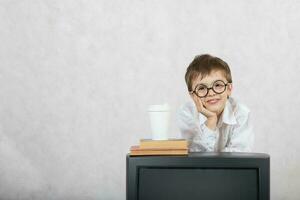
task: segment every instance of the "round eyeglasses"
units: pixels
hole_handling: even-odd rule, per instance
[[[209,92],[210,88],[211,89],[217,94],[221,94],[225,91],[227,86],[230,82],[225,83],[225,82],[221,80],[218,80],[214,82],[212,87],[208,88],[206,85],[202,84],[200,84],[196,85],[195,89],[190,93],[195,93],[197,96],[201,98],[206,97]]]

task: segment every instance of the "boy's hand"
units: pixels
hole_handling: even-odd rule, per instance
[[[206,124],[207,127],[213,130],[216,128],[217,120],[218,120],[217,118],[217,114],[211,111],[210,111],[204,107],[202,103],[200,98],[194,94],[191,95],[198,111],[199,112],[205,116],[206,116],[207,119]]]

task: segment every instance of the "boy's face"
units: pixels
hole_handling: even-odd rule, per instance
[[[200,98],[202,103],[204,107],[210,111],[214,112],[219,116],[223,111],[225,107],[227,101],[227,97],[231,95],[232,88],[232,84],[229,83],[226,87],[225,91],[223,93],[219,94],[215,93],[212,89],[210,89],[205,97]],[[226,85],[228,82],[225,77],[222,71],[219,71],[215,70],[205,77],[201,77],[201,75],[198,76],[193,82],[192,87],[194,91],[197,85],[199,89],[199,85],[209,88],[213,87],[214,82],[217,89],[219,83],[215,81],[222,80]]]

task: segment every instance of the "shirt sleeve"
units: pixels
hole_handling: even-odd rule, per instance
[[[251,123],[250,114],[249,112],[248,114],[240,119],[239,118],[240,123],[237,127],[233,128],[233,130],[227,144],[223,150],[221,151],[226,152],[251,152],[254,141],[254,138],[253,127]]]
[[[191,152],[200,151],[206,152],[210,151],[214,151],[215,149],[216,142],[218,141],[218,129],[214,130],[209,129],[204,123],[200,125],[199,114],[198,112],[193,109],[191,105],[186,104],[182,106],[178,110],[177,114],[177,118],[178,126],[180,130],[182,137],[187,140],[189,145],[189,149]]]

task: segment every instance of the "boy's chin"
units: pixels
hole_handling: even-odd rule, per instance
[[[206,109],[210,111],[218,114],[220,111],[220,106],[207,106]]]

